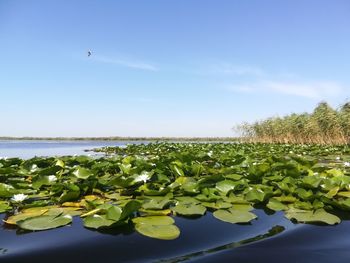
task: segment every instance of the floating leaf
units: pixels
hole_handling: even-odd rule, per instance
[[[8,202],[0,201],[0,213],[3,213],[11,209],[11,207]]]
[[[15,225],[16,225],[18,221],[24,220],[29,218],[36,217],[42,215],[48,211],[50,209],[48,208],[44,208],[40,207],[38,208],[33,208],[26,210],[25,210],[18,214],[8,217],[4,222],[8,224]]]
[[[109,227],[117,221],[112,220],[107,218],[107,215],[103,215],[93,214],[95,215],[90,215],[84,218],[83,221],[85,227],[90,228],[98,229],[99,228]]]
[[[235,188],[237,184],[236,182],[229,180],[223,180],[225,181],[221,181],[217,183],[216,184],[216,189],[217,189],[226,195],[227,193]]]
[[[149,209],[154,210],[158,209],[161,210],[163,209],[172,203],[173,201],[169,199],[165,198],[152,198],[143,203],[142,206],[145,209]]]
[[[180,230],[174,225],[173,226],[174,221],[171,217],[165,216],[150,216],[148,217],[142,217],[134,218],[133,221],[136,225],[135,226],[136,231],[143,235],[153,238],[165,240],[172,240],[177,238],[180,234]]]
[[[298,221],[298,222],[309,223],[313,223],[320,222],[332,225],[335,224],[340,223],[340,219],[336,216],[327,212],[323,209],[319,209],[315,211],[309,211],[294,209],[293,209],[286,211],[286,212],[285,216],[289,219],[294,219]]]
[[[73,201],[78,199],[80,196],[80,192],[78,191],[64,191],[59,198],[59,202],[62,203],[69,201]]]
[[[337,191],[337,196],[345,197],[350,198],[350,191],[339,191],[338,193]]]
[[[33,179],[33,183],[32,184],[33,188],[38,189],[42,187],[40,186],[46,185],[50,185],[54,184],[57,180],[57,177],[54,175],[49,175],[47,176],[38,176]]]
[[[60,167],[63,168],[65,167],[65,164],[62,160],[58,159],[55,164],[55,165]]]
[[[175,239],[180,235],[180,231],[177,226],[173,225],[155,225],[141,224],[137,224],[135,227],[136,231],[143,235],[153,238],[164,240],[171,240]]]
[[[216,211],[213,214],[216,218],[225,222],[232,223],[247,223],[256,218],[258,217],[254,214],[248,211],[239,210],[231,209],[225,210],[221,209]]]
[[[122,209],[120,207],[116,206],[113,206],[108,209],[107,210],[107,214],[106,212],[107,219],[114,220],[114,221],[118,221],[120,218],[122,213]]]
[[[0,197],[12,197],[15,192],[16,192],[13,186],[7,184],[1,183],[0,184]]]
[[[77,178],[82,179],[87,179],[91,176],[93,175],[90,170],[89,170],[85,168],[80,167],[76,169],[73,173]]]
[[[138,224],[143,224],[160,225],[169,225],[174,223],[175,222],[174,219],[168,216],[149,216],[145,217],[137,217],[132,219],[133,223]]]
[[[187,204],[188,203],[180,203],[170,209],[180,215],[188,216],[203,215],[204,215],[206,211],[206,210],[205,206],[191,203]]]
[[[288,209],[288,206],[287,206],[281,202],[276,199],[272,198],[271,198],[266,206],[272,210],[277,211],[285,210]]]
[[[170,209],[158,210],[144,209],[140,208],[139,211],[140,212],[146,214],[148,216],[154,216],[167,215],[171,214],[171,210]]]
[[[260,189],[253,189],[249,190],[245,197],[246,200],[250,202],[263,202],[265,199],[266,195],[264,191]]]
[[[128,201],[124,207],[122,209],[122,213],[119,220],[123,220],[130,216],[131,215],[135,212],[141,207],[141,203],[135,200],[130,200],[132,201]]]
[[[58,216],[42,215],[43,216],[39,216],[30,218],[23,220],[17,222],[17,225],[23,229],[36,231],[39,230],[45,230],[60,227],[68,224],[72,222],[72,217],[69,215]]]
[[[337,186],[335,187],[330,190],[329,191],[325,196],[328,198],[333,198],[336,194],[337,196],[338,190],[339,192],[340,187]]]

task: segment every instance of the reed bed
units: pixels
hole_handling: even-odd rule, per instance
[[[337,145],[346,144],[350,144],[350,102],[345,103],[336,109],[334,109],[326,102],[320,102],[313,111],[312,113],[304,113],[298,114],[294,113],[281,117],[273,117],[251,123],[246,122],[236,126],[234,129],[239,132],[244,140],[252,142],[277,143],[311,144],[333,144]]]

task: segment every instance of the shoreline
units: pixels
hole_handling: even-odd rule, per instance
[[[236,137],[121,137],[117,136],[113,137],[18,137],[0,136],[0,140],[7,141],[32,141],[30,140],[37,141],[238,141],[242,138]]]

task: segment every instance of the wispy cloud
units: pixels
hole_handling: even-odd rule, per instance
[[[106,63],[113,64],[130,68],[140,70],[154,71],[158,71],[160,69],[154,65],[147,63],[138,61],[128,60],[122,59],[112,58],[101,56],[92,55],[89,59],[91,58],[91,60],[102,63]]]
[[[322,99],[332,97],[336,97],[340,95],[344,89],[343,86],[338,83],[334,82],[322,81],[311,82],[293,81],[283,81],[264,80],[260,81],[229,86],[229,90],[237,92],[252,93],[256,94],[269,93],[274,93],[287,95],[291,95],[308,98],[315,99]]]
[[[226,86],[226,88],[231,91],[243,93],[260,94],[278,94],[302,97],[313,99],[326,99],[332,97],[339,97],[344,92],[345,88],[344,86],[334,81],[326,81],[321,79],[313,80],[306,79],[292,72],[273,73],[261,67],[256,66],[236,65],[229,63],[219,63],[210,65],[211,73],[221,75],[223,74],[232,75],[232,81],[236,84]]]
[[[236,65],[228,63],[216,63],[218,64],[213,64],[205,70],[206,73],[219,74],[231,75],[238,76],[248,76],[259,77],[263,77],[267,76],[267,74],[262,68],[251,66],[240,65]]]

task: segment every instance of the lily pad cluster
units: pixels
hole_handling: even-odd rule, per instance
[[[0,213],[7,213],[3,224],[12,225],[25,230],[45,230],[71,224],[73,216],[79,216],[87,229],[97,229],[122,228],[131,225],[138,233],[150,237],[167,240],[177,238],[180,234],[179,228],[175,225],[174,216],[199,217],[211,212],[214,217],[225,222],[246,224],[258,218],[253,209],[262,208],[271,211],[284,211],[286,217],[296,222],[334,224],[341,222],[337,214],[340,210],[350,211],[350,162],[349,148],[344,146],[291,145],[275,144],[221,143],[152,143],[144,145],[129,145],[125,147],[109,147],[96,150],[107,153],[105,157],[96,158],[85,156],[37,157],[27,160],[16,158],[0,159]]]

